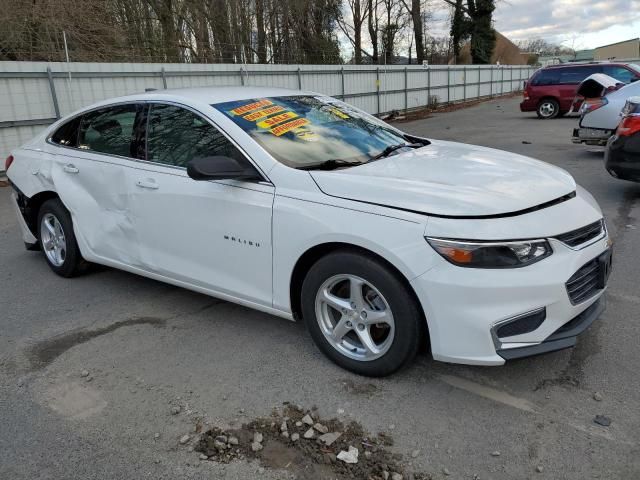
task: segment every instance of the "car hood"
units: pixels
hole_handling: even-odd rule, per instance
[[[355,167],[330,171],[310,171],[312,177],[323,192],[331,196],[445,217],[485,217],[513,215],[556,201],[576,190],[575,180],[565,170],[521,155],[488,148],[444,141],[433,141],[430,145]]]

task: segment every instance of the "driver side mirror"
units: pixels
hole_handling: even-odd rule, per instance
[[[202,157],[196,158],[187,163],[187,173],[189,177],[195,180],[221,180],[225,179],[246,180],[259,178],[257,174],[251,167],[245,168],[236,160],[232,158],[224,156],[211,156],[209,157]]]

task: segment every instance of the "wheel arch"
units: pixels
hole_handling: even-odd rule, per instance
[[[311,247],[304,252],[298,259],[292,271],[289,288],[291,311],[294,319],[302,319],[301,298],[302,284],[307,273],[311,266],[321,258],[331,253],[339,251],[345,251],[357,253],[374,259],[386,266],[392,271],[403,284],[416,303],[422,316],[423,334],[428,337],[429,331],[428,323],[421,303],[414,289],[407,278],[398,267],[378,253],[364,247],[349,243],[341,242],[326,242]]]
[[[559,104],[560,106],[560,98],[556,96],[549,94],[545,94],[538,99],[537,103],[537,107],[538,107],[546,100],[552,100]]]
[[[32,234],[38,239],[38,226],[37,224],[38,214],[42,204],[48,200],[56,198],[60,199],[59,195],[54,191],[48,190],[39,192],[31,197],[26,199],[25,202],[23,214],[27,225]]]

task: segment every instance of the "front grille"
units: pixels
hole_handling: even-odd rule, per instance
[[[575,230],[554,237],[570,247],[576,247],[585,243],[601,235],[604,229],[604,220],[601,220]]]
[[[599,291],[598,285],[599,265],[598,257],[583,265],[566,283],[566,287],[571,303],[574,305],[578,304],[590,298]]]

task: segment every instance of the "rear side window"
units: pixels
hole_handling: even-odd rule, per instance
[[[541,86],[559,84],[560,75],[558,69],[550,69],[548,70],[541,70],[534,78],[531,83],[535,86]]]
[[[132,151],[135,138],[134,128],[139,107],[135,104],[121,105],[93,111],[83,115],[80,125],[78,148],[109,154],[135,158],[135,152]]]
[[[62,126],[57,129],[50,139],[53,143],[64,146],[73,147],[77,147],[78,141],[78,133],[81,117],[77,117],[62,125]]]
[[[626,83],[629,83],[638,78],[633,72],[622,66],[616,65],[606,65],[603,67],[605,74],[614,78],[619,81]],[[640,76],[640,73],[637,75]]]
[[[186,167],[188,162],[195,158],[215,156],[227,156],[235,159],[243,165],[249,166],[249,163],[243,155],[227,138],[205,119],[188,110],[172,105],[152,104],[150,108],[147,130],[147,160],[174,166]]]

